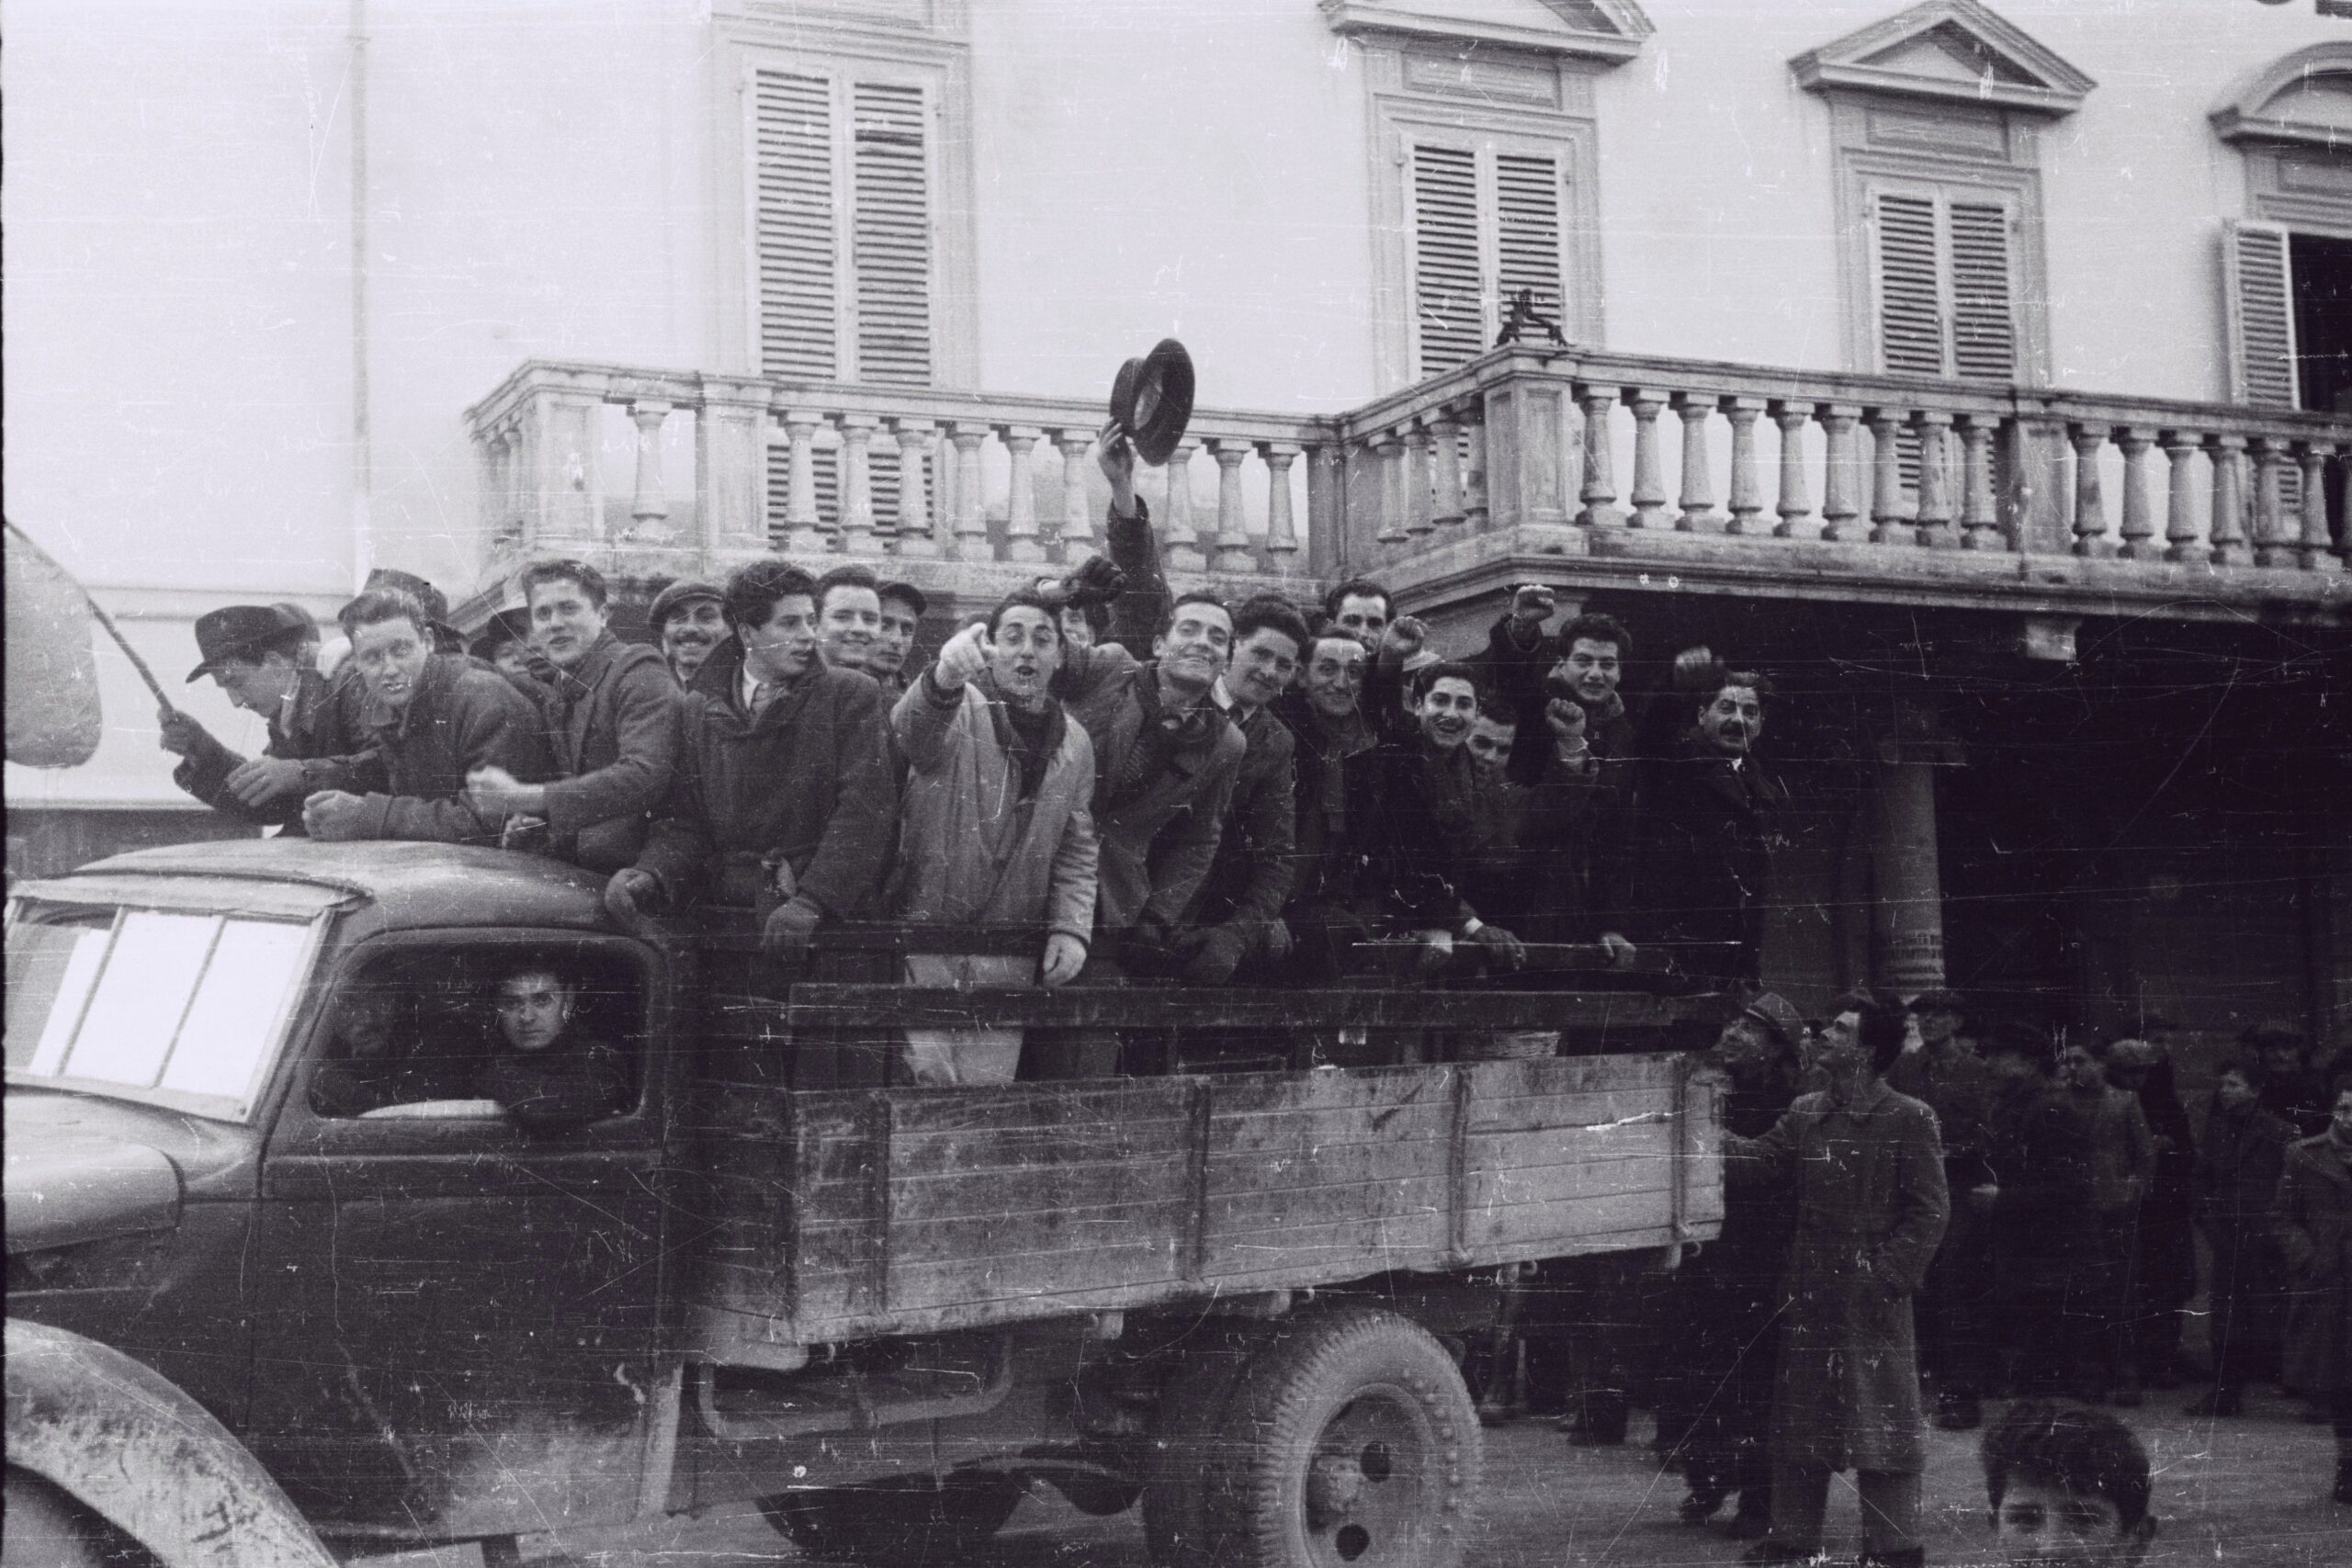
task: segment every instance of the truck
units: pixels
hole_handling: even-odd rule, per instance
[[[907,931],[847,928],[825,955],[785,970],[723,919],[616,931],[594,876],[544,857],[452,846],[273,839],[142,850],[11,888],[6,921],[6,1562],[316,1563],[464,1541],[509,1562],[521,1535],[756,1504],[803,1551],[848,1562],[955,1562],[1043,1485],[1095,1515],[1136,1508],[1155,1562],[1457,1564],[1476,1517],[1482,1431],[1460,1365],[1503,1321],[1527,1274],[1665,1263],[1720,1229],[1723,1161],[1715,1079],[1692,1065],[1720,1001],[1647,976],[1547,976],[1520,987],[933,989],[900,983]],[[321,1086],[364,1049],[458,1064],[485,1048],[485,996],[520,965],[560,971],[578,988],[580,1023],[627,1062],[627,1093],[609,1115],[552,1130],[462,1092],[334,1114]],[[938,1088],[891,1083],[890,1043],[917,1021],[1159,1032],[1165,1071],[1110,1078]],[[1317,1066],[1316,1039],[1408,1040],[1389,1066]]]

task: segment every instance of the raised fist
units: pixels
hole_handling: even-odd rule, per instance
[[[1556,741],[1564,747],[1573,750],[1585,743],[1589,720],[1587,713],[1580,704],[1569,699],[1553,697],[1545,705],[1545,720]]]
[[[1126,574],[1107,557],[1098,555],[1091,557],[1062,580],[1064,602],[1069,606],[1081,609],[1093,604],[1107,604],[1117,599],[1126,589]]]
[[[1556,598],[1553,589],[1541,584],[1528,583],[1520,585],[1513,590],[1510,614],[1513,619],[1530,625],[1539,625],[1550,619],[1556,612]]]
[[[1405,615],[1392,620],[1383,632],[1380,657],[1385,663],[1403,663],[1422,650],[1428,637],[1428,626],[1419,617]]]

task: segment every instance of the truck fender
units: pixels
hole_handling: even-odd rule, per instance
[[[9,1318],[6,1325],[6,1462],[46,1479],[144,1547],[169,1568],[333,1568],[335,1562],[273,1479],[222,1425],[170,1382],[121,1351],[69,1331]]]

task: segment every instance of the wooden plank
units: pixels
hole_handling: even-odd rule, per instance
[[[785,1010],[788,1028],[863,1029],[1023,1027],[1141,1029],[1183,1027],[1278,1031],[1306,1016],[1330,1027],[1544,1030],[1582,1027],[1653,1029],[1679,1017],[1719,1010],[1721,1004],[1701,998],[1665,998],[1634,993],[1390,990],[1373,988],[1304,991],[1235,987],[1063,988],[915,987],[894,983],[807,983],[792,985]]]
[[[1213,1242],[1220,1236],[1283,1227],[1344,1224],[1365,1218],[1416,1214],[1445,1215],[1449,1207],[1450,1178],[1442,1168],[1412,1179],[1391,1179],[1211,1195],[1208,1207],[1208,1235]]]
[[[989,1301],[1173,1282],[1176,1259],[1171,1236],[1097,1247],[1076,1252],[1038,1255],[1013,1254],[986,1258],[903,1263],[893,1271],[891,1296],[895,1311],[967,1304]]]
[[[1676,1130],[1667,1124],[1636,1122],[1632,1125],[1562,1127],[1517,1132],[1475,1134],[1466,1141],[1470,1169],[1487,1169],[1571,1162],[1577,1159],[1638,1156],[1671,1160],[1677,1142]]]
[[[1215,1080],[1214,1115],[1216,1119],[1426,1101],[1442,1101],[1450,1095],[1452,1079],[1462,1068],[1451,1066],[1419,1066],[1364,1069],[1325,1069],[1305,1074],[1277,1073],[1234,1075]]]
[[[1255,1151],[1215,1156],[1204,1161],[1208,1197],[1218,1198],[1239,1192],[1295,1190],[1299,1187],[1410,1178],[1444,1170],[1444,1145],[1434,1138],[1408,1141],[1372,1140],[1323,1144],[1307,1150]]]
[[[952,1175],[944,1174],[897,1179],[892,1185],[893,1222],[903,1230],[909,1224],[948,1219],[1054,1211],[1151,1200],[1163,1201],[1183,1186],[1188,1163],[1182,1151],[1172,1149],[1161,1155],[1125,1161],[1090,1161]]]
[[[1498,1203],[1469,1208],[1465,1228],[1473,1253],[1489,1247],[1542,1240],[1566,1242],[1580,1237],[1628,1230],[1656,1228],[1670,1237],[1672,1216],[1671,1194],[1663,1189],[1590,1199],[1519,1203]]]
[[[902,1136],[944,1133],[999,1132],[1023,1127],[1068,1127],[1080,1124],[1105,1126],[1158,1120],[1182,1120],[1186,1109],[1186,1089],[1181,1079],[1155,1078],[1023,1083],[986,1088],[896,1089],[888,1092],[897,1108],[897,1124]]]
[[[1190,1122],[1182,1116],[1131,1122],[1085,1122],[1056,1127],[1022,1127],[909,1135],[901,1129],[894,1139],[891,1159],[894,1170],[910,1177],[967,1176],[983,1171],[1026,1168],[1043,1165],[1105,1163],[1181,1155],[1185,1149]]]
[[[1651,1087],[1511,1098],[1474,1103],[1470,1110],[1472,1133],[1526,1131],[1559,1127],[1581,1127],[1625,1122],[1640,1117],[1651,1117],[1662,1124],[1671,1117],[1673,1102],[1672,1086],[1664,1084]]]
[[[1583,1093],[1670,1085],[1681,1073],[1679,1056],[1667,1052],[1467,1063],[1464,1069],[1471,1080],[1474,1102],[1534,1096]]]
[[[1214,1089],[1208,1078],[1194,1078],[1190,1089],[1186,1181],[1188,1214],[1181,1256],[1181,1271],[1187,1280],[1199,1280],[1204,1265],[1207,1230],[1206,1206],[1212,1183],[1208,1151]]]
[[[1394,1268],[1434,1268],[1443,1263],[1448,1245],[1448,1217],[1442,1208],[1433,1207],[1420,1213],[1367,1216],[1314,1225],[1286,1225],[1248,1231],[1210,1232],[1204,1278],[1219,1281],[1229,1274],[1317,1270],[1328,1266],[1354,1270],[1324,1278],[1359,1278]]]
[[[901,1224],[891,1238],[891,1253],[898,1268],[961,1261],[984,1264],[994,1260],[1074,1256],[1107,1247],[1138,1247],[1172,1257],[1181,1224],[1181,1196],[1158,1198],[1025,1214],[969,1217]]]
[[[1340,1108],[1228,1118],[1213,1114],[1209,1130],[1211,1157],[1278,1152],[1301,1155],[1328,1145],[1380,1140],[1394,1142],[1442,1142],[1450,1133],[1450,1107],[1442,1101],[1357,1108]]]
[[[1520,1203],[1567,1203],[1637,1192],[1673,1193],[1674,1172],[1670,1157],[1637,1156],[1471,1172],[1464,1187],[1464,1208],[1469,1212]]]

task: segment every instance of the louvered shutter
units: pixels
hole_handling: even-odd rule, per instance
[[[2291,281],[2288,231],[2280,225],[2233,220],[2224,223],[2224,306],[2232,400],[2256,406],[2292,408],[2298,404]]]
[[[791,379],[831,380],[839,374],[832,83],[822,76],[762,69],[752,75],[755,157],[755,233],[761,367],[764,375]]]
[[[2001,203],[1955,197],[1947,206],[1952,332],[1952,374],[1962,378],[2012,382],[2018,372],[2018,334],[2014,314],[2009,209]]]
[[[1550,153],[1504,151],[1496,153],[1495,197],[1498,293],[1493,327],[1498,329],[1521,290],[1532,293],[1536,310],[1565,330],[1565,282],[1562,249],[1563,174],[1561,160]]]
[[[1484,347],[1476,156],[1469,147],[1421,142],[1411,150],[1413,292],[1419,377],[1427,378],[1455,367],[1476,356]]]
[[[914,85],[860,82],[854,84],[854,213],[853,264],[855,274],[858,380],[893,385],[924,386],[932,379],[931,265],[932,262],[930,183],[926,159],[926,104],[922,88]]]
[[[1934,375],[1947,373],[1937,204],[1932,194],[1883,190],[1873,193],[1871,210],[1877,341],[1882,370]]]

